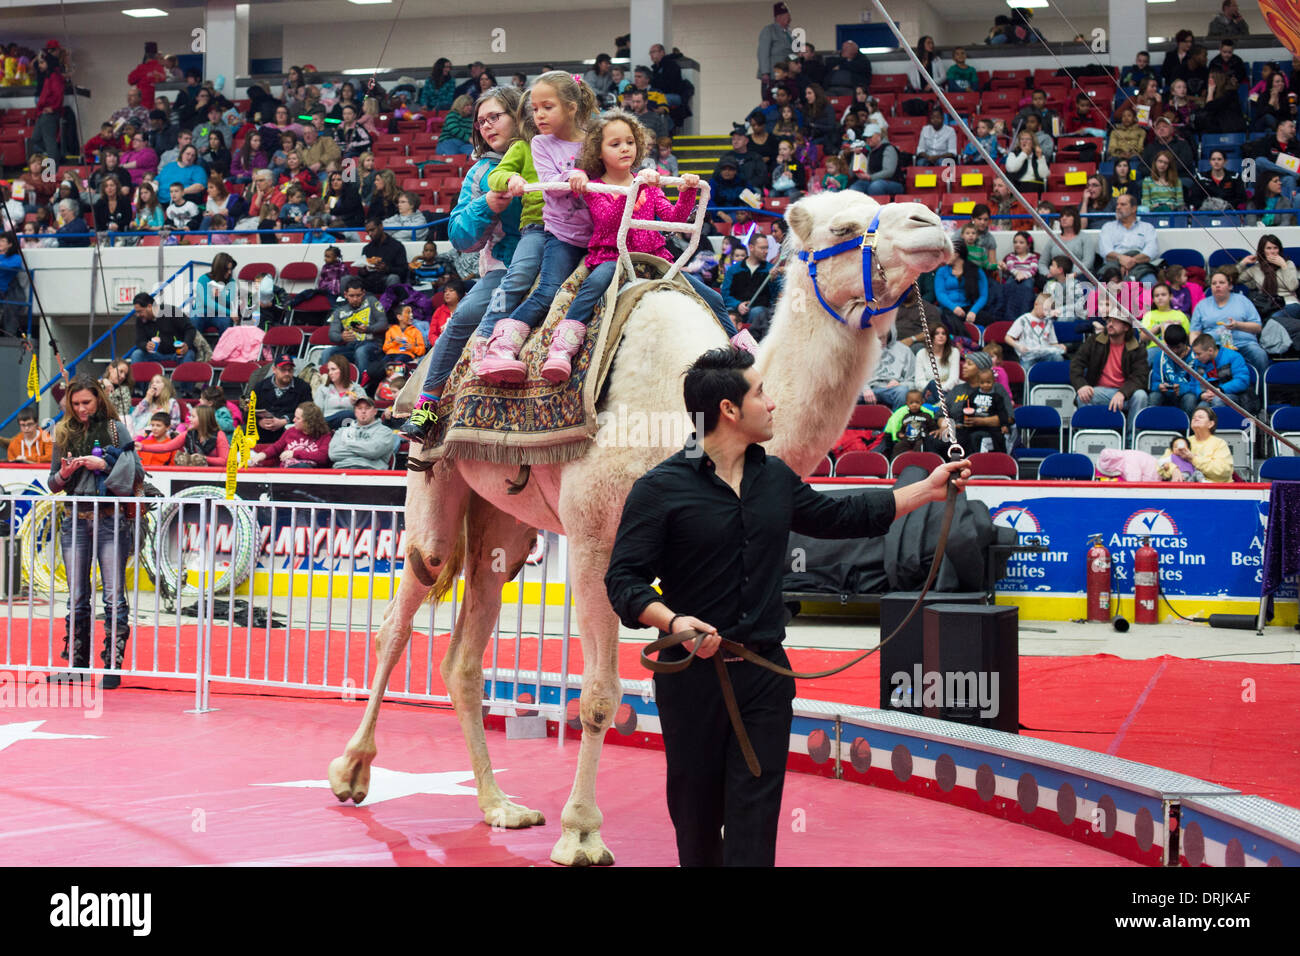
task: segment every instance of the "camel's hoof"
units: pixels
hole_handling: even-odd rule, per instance
[[[495,828],[516,829],[545,825],[544,815],[539,811],[511,803],[502,806],[490,808],[484,812],[484,822]]]
[[[577,830],[566,830],[553,848],[550,859],[555,863],[567,866],[609,866],[615,863],[614,855],[603,842],[598,831],[584,833]]]
[[[331,790],[340,802],[346,802],[349,798],[356,804],[362,803],[368,793],[370,777],[370,769],[368,763],[341,755],[330,762],[328,775]]]

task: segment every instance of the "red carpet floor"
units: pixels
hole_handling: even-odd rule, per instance
[[[187,715],[185,694],[126,688],[108,694],[98,718],[72,710],[0,711],[0,866],[393,865],[547,866],[563,804],[571,788],[579,746],[571,740],[560,750],[554,740],[508,740],[500,732],[488,735],[498,782],[507,793],[546,815],[544,827],[497,832],[480,821],[469,764],[454,715],[437,707],[396,704],[387,706],[380,721],[371,796],[361,807],[338,804],[325,783],[327,762],[339,753],[361,717],[361,704],[332,700],[287,700],[231,694],[214,700],[215,712]],[[979,813],[914,796],[808,774],[789,774],[785,789],[776,861],[781,866],[1136,866],[1099,848]],[[676,852],[664,798],[662,753],[645,749],[609,745],[601,757],[598,798],[604,818],[603,836],[622,866],[675,866]]]
[[[1300,667],[1162,658],[1134,661],[1099,655],[1087,657],[1023,657],[1020,662],[1021,733],[1178,771],[1300,808]],[[345,672],[359,685],[364,684],[368,640],[362,631],[332,631],[327,655],[323,630],[313,632],[310,654],[304,652],[306,637],[302,630],[254,630],[250,641],[246,626],[228,635],[222,620],[213,635],[213,673],[225,674],[228,647],[232,673],[252,676],[303,682],[310,683],[340,683]],[[873,657],[844,674],[824,680],[800,682],[799,696],[873,706],[878,700],[878,661]],[[436,636],[431,670],[427,638],[417,635],[411,644],[409,685],[406,660],[399,667],[393,689],[444,693],[437,665],[449,642],[446,634]],[[182,668],[193,668],[195,626],[160,631],[156,658],[151,642],[132,648],[141,669],[171,670],[178,658]],[[29,622],[18,617],[5,637],[0,629],[0,650],[11,661],[25,661]],[[819,670],[850,657],[850,652],[795,650],[790,653],[795,669]],[[620,673],[627,679],[646,679],[634,644],[620,646]],[[45,663],[48,620],[35,620],[31,630],[32,664]],[[543,670],[560,670],[560,641],[548,638],[544,647]],[[193,683],[127,677],[127,685],[184,689]],[[536,639],[521,642],[521,669],[532,670],[537,660]],[[498,660],[502,668],[514,667],[514,641],[502,639]],[[581,642],[574,640],[570,652],[570,673],[581,672]],[[216,678],[214,693],[247,691]],[[56,649],[62,646],[62,622],[55,621]]]

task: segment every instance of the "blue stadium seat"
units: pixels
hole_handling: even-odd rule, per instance
[[[1024,405],[1015,410],[1016,424],[1020,441],[1024,441],[1024,447],[1013,447],[1012,456],[1018,460],[1040,460],[1050,455],[1060,453],[1063,446],[1063,433],[1061,417],[1056,409],[1048,406]],[[1051,432],[1055,432],[1055,446],[1036,446],[1035,442],[1049,437]]]
[[[1083,341],[1083,336],[1076,328],[1076,323],[1073,321],[1054,321],[1053,325],[1057,341],[1062,344],[1069,344]]]
[[[1145,451],[1158,457],[1163,454],[1174,437],[1187,435],[1189,428],[1188,416],[1181,408],[1169,406],[1148,406],[1140,411],[1134,421],[1134,435],[1132,447],[1137,450]]]
[[[1176,248],[1163,251],[1161,255],[1166,264],[1178,264],[1188,268],[1194,266],[1204,269],[1206,264],[1204,255],[1199,250],[1186,248]]]
[[[1200,142],[1202,154],[1211,149],[1217,148],[1241,147],[1247,140],[1247,133],[1207,133],[1200,136]]]
[[[1300,361],[1286,361],[1282,362],[1275,362],[1266,369],[1263,386],[1264,390],[1263,395],[1265,408],[1274,403],[1270,400],[1270,389],[1276,388],[1280,386],[1300,386]]]
[[[1234,265],[1247,255],[1251,254],[1251,250],[1236,248],[1221,248],[1211,252],[1206,267],[1211,270],[1222,265]]]
[[[1259,473],[1261,481],[1273,481],[1277,480],[1290,481],[1300,481],[1300,457],[1277,457],[1269,458],[1261,464]]]
[[[1044,458],[1039,468],[1039,478],[1059,480],[1092,480],[1095,476],[1095,470],[1092,461],[1085,455],[1069,453],[1056,453]]]

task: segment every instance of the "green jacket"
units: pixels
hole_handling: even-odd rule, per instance
[[[530,184],[538,183],[538,176],[534,166],[529,145],[524,140],[517,140],[508,149],[496,167],[488,176],[488,185],[493,191],[504,192],[512,175],[519,174]],[[521,200],[523,205],[519,225],[521,230],[527,226],[542,223],[544,199],[544,193],[540,192],[525,193]]]

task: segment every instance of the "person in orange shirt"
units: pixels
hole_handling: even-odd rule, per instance
[[[383,348],[385,355],[401,355],[413,362],[424,354],[426,347],[425,340],[419,329],[414,325],[412,306],[401,306],[398,316],[398,325],[389,327],[386,333]]]
[[[151,416],[147,434],[137,439],[137,449],[142,463],[145,467],[171,465],[177,450],[183,446],[184,440],[183,435],[173,436],[169,435],[171,421],[169,413],[159,412]]]
[[[17,414],[20,433],[9,442],[7,457],[8,462],[37,463],[51,463],[52,441],[49,435],[38,428],[35,413],[30,409],[24,409]]]

